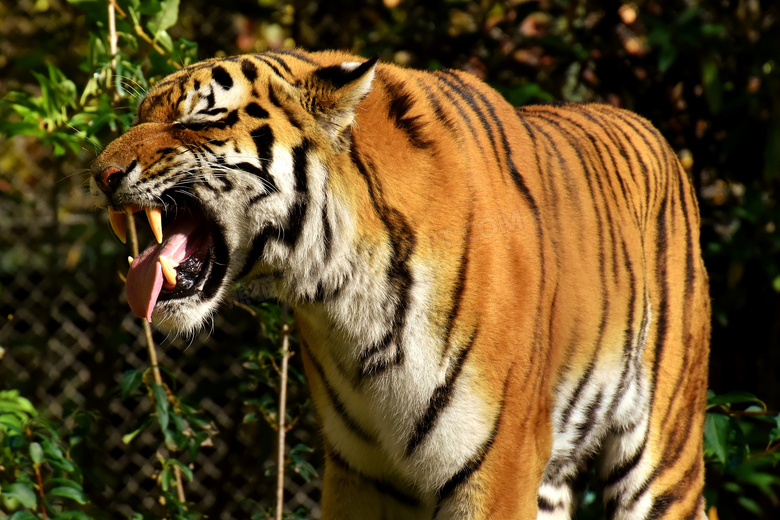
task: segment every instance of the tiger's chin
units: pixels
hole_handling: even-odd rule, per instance
[[[152,320],[155,327],[163,332],[167,332],[186,337],[194,336],[207,325],[219,306],[221,297],[208,301],[200,301],[193,298],[163,302],[157,304],[152,314]]]

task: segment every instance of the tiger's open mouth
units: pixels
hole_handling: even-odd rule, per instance
[[[108,208],[112,229],[124,243],[127,235],[125,213],[145,212],[155,239],[135,258],[130,258],[130,266],[126,281],[126,296],[131,309],[136,316],[151,321],[155,306],[166,302],[214,297],[225,275],[227,251],[219,229],[207,219],[202,210],[194,206],[179,208],[175,211],[165,212],[159,208],[145,208],[135,205],[129,205],[118,211]]]

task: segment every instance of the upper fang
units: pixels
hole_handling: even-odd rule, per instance
[[[127,228],[126,223],[126,212],[117,212],[109,207],[108,209],[110,224],[113,231],[122,243],[126,243]]]
[[[158,243],[162,243],[163,236],[162,229],[162,225],[161,221],[162,219],[161,210],[158,208],[145,208],[145,212],[153,233]]]

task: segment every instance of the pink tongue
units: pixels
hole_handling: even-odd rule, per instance
[[[175,264],[179,264],[196,249],[198,240],[191,240],[191,236],[198,227],[198,220],[186,217],[179,217],[164,229],[162,244],[154,243],[142,252],[138,257],[134,259],[127,275],[126,286],[126,297],[132,311],[138,317],[152,321],[152,312],[162,289],[164,280],[161,266],[158,260],[160,256],[165,256]]]

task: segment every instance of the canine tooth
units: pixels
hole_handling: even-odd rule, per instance
[[[162,232],[161,215],[161,210],[158,208],[146,208],[145,212],[153,233],[158,243],[162,243],[163,236]]]
[[[110,208],[108,208],[110,224],[113,231],[115,233],[122,243],[126,243],[126,239],[127,231],[125,213],[123,212],[117,212]]]
[[[134,260],[135,259],[131,256],[129,256],[127,257],[129,265],[132,266],[132,264]]]
[[[159,256],[158,260],[162,268],[163,275],[168,282],[173,285],[176,285],[176,274],[175,267],[179,264],[174,265],[169,259],[163,256]]]

